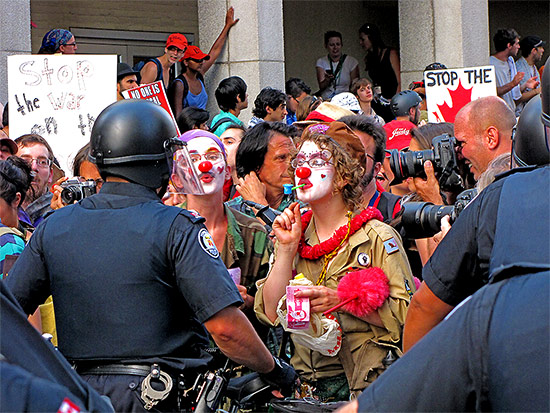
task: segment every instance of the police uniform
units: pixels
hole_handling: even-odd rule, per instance
[[[328,266],[327,277],[323,285],[336,290],[340,279],[349,272],[370,267],[378,267],[383,270],[389,281],[390,295],[377,311],[384,324],[385,328],[370,324],[344,311],[338,312],[338,319],[352,354],[354,368],[352,372],[345,372],[343,362],[339,356],[329,357],[305,347],[297,344],[291,361],[293,366],[302,378],[314,383],[320,379],[330,378],[347,373],[350,391],[360,391],[377,377],[384,369],[382,361],[391,349],[399,349],[402,330],[410,297],[415,290],[415,286],[402,244],[398,234],[393,228],[376,220],[370,220],[351,236]],[[297,273],[302,273],[315,284],[323,266],[323,258],[312,260],[302,259],[298,255],[293,266]],[[266,324],[272,324],[265,314],[262,292],[265,280],[260,280],[258,284],[258,290],[255,301],[255,309],[257,317]],[[303,235],[308,245],[315,245],[319,243],[315,230],[314,220],[311,220]]]
[[[550,290],[550,273],[546,271],[530,275],[514,276],[492,284],[493,279],[418,342],[359,397],[359,412],[410,411],[529,411],[546,412],[550,411],[549,329],[550,321],[548,294]]]
[[[31,313],[51,294],[55,303],[59,350],[85,374],[100,364],[126,364],[151,366],[154,362],[172,375],[183,370],[188,381],[194,380],[193,371],[204,367],[210,359],[202,350],[209,345],[202,323],[227,306],[242,304],[241,297],[229,275],[208,232],[202,223],[204,219],[179,208],[164,206],[154,190],[138,184],[106,182],[100,193],[57,211],[38,228],[8,277],[7,283],[26,312]],[[115,410],[132,410],[141,407],[139,394],[141,381],[122,373],[88,379],[95,386],[111,386]]]
[[[536,169],[526,168],[511,171],[483,190],[477,198],[473,200],[461,214],[423,269],[423,278],[430,290],[440,299],[450,305],[455,306],[488,282],[490,274],[502,267],[521,264],[530,268],[548,268],[550,261],[550,247],[548,231],[550,197],[547,188],[550,181],[550,166]]]

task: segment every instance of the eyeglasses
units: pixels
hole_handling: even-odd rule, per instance
[[[198,64],[198,63],[202,63],[204,60],[205,59],[200,59],[191,58],[187,59],[190,60]]]
[[[20,157],[31,166],[33,162],[36,162],[37,166],[41,168],[48,168],[50,167],[52,163],[51,159],[43,157],[36,158],[32,158],[32,157],[24,155]]]
[[[376,162],[375,158],[373,158],[375,157],[367,153],[364,154],[374,162]]]
[[[167,50],[171,51],[175,51],[179,54],[184,53],[186,49],[181,49],[175,46],[170,46],[166,48],[168,49]]]
[[[199,162],[203,157],[206,161],[215,162],[219,160],[222,159],[223,156],[221,152],[210,152],[203,155],[196,153],[194,153],[190,154],[190,158],[193,163]]]
[[[63,46],[69,46],[76,47],[77,45],[77,43],[75,42],[73,43],[67,43]]]
[[[314,154],[309,157],[304,156],[306,155],[298,154],[291,162],[291,166],[295,169],[304,165],[305,164],[309,165],[312,168],[320,168],[324,167],[328,165],[334,165],[330,161],[332,154],[327,149],[322,151]]]

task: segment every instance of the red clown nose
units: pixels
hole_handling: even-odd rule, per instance
[[[211,170],[212,168],[212,163],[209,161],[204,161],[199,164],[198,168],[200,172],[205,173]]]
[[[302,179],[307,178],[311,175],[311,171],[309,168],[305,167],[300,167],[296,169],[296,175],[297,177]]]

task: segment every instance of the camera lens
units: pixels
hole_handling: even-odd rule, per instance
[[[407,237],[412,239],[425,238],[431,237],[441,230],[441,219],[446,215],[451,215],[452,220],[454,220],[454,206],[436,205],[425,202],[409,202],[403,204],[402,223],[404,229]]]
[[[394,149],[390,151],[390,166],[394,175],[394,180],[390,183],[393,185],[402,183],[406,178],[422,176],[424,175],[424,163],[429,160],[433,162],[434,160],[434,153],[432,150],[410,151],[408,152],[398,151]]]
[[[80,189],[80,187],[74,186],[68,186],[62,190],[61,194],[61,198],[64,204],[68,205],[73,203],[82,199],[82,193]]]

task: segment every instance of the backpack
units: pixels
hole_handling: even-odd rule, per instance
[[[223,117],[219,119],[214,123],[210,125],[210,131],[211,133],[215,133],[215,132],[222,124],[230,122],[231,123],[235,123],[231,118],[227,117]]]
[[[137,72],[140,72],[145,65],[146,63],[151,62],[151,61],[155,63],[157,67],[157,75],[155,81],[161,80],[162,76],[162,65],[160,61],[156,58],[148,58],[150,59],[143,60],[134,65],[133,70]],[[141,74],[137,74],[137,80],[140,85],[141,83]]]
[[[182,82],[184,89],[182,99],[182,109],[186,107],[185,103],[185,99],[189,91],[189,86],[187,81],[183,73],[182,73],[174,79],[170,84],[167,90],[167,98],[174,114],[175,114],[175,90],[176,82]],[[202,74],[198,73],[197,77],[204,85],[204,78]]]

